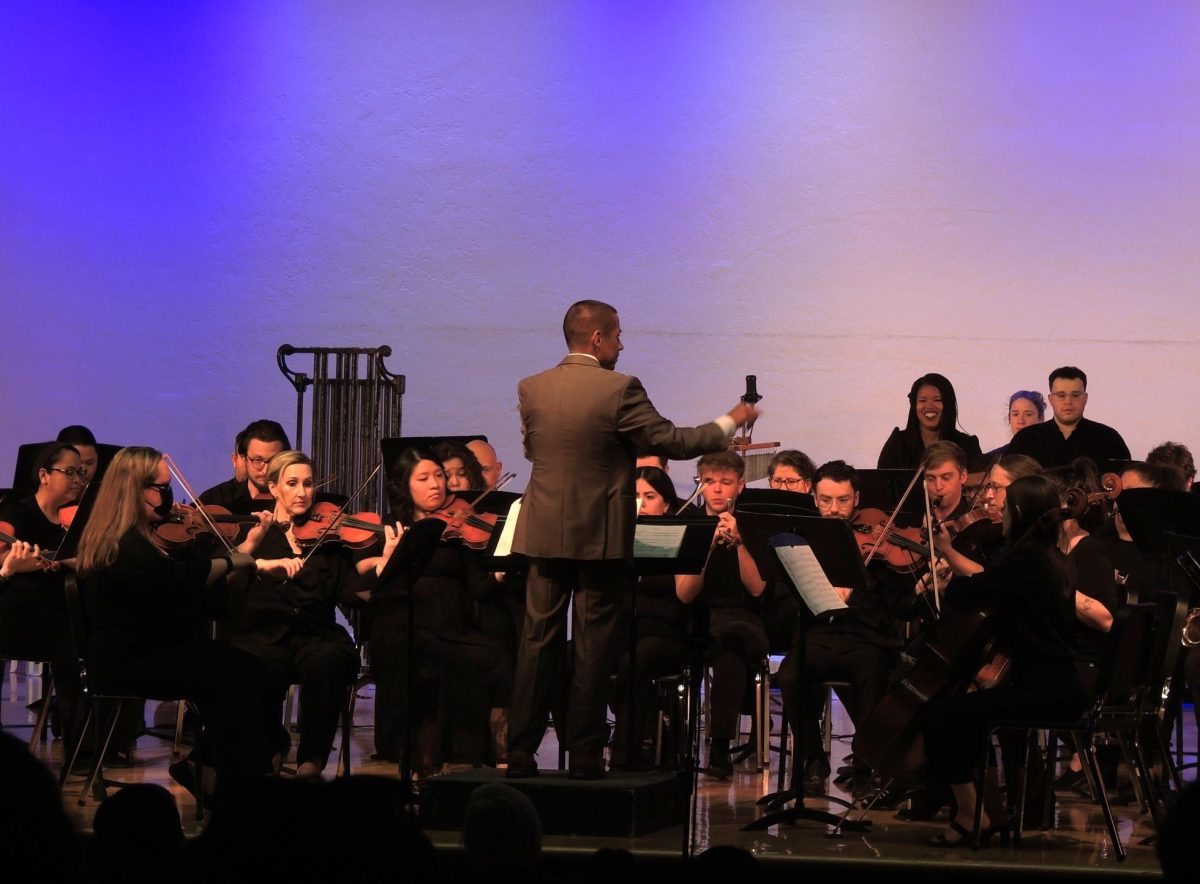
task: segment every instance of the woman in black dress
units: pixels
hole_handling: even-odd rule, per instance
[[[1033,718],[1077,714],[1086,703],[1074,661],[1074,593],[1067,566],[1058,548],[1059,494],[1046,478],[1032,476],[1016,480],[1008,487],[1003,517],[1004,531],[1012,546],[1008,554],[976,575],[955,578],[946,589],[945,608],[992,612],[999,640],[1012,651],[1011,679],[995,688],[934,698],[924,707],[921,718],[928,756],[928,773],[931,783],[949,784],[958,805],[949,830],[930,842],[939,846],[967,845],[975,809],[974,768],[978,762],[989,721],[1000,718]],[[989,819],[986,801],[982,822],[987,835],[1006,826],[1003,820]]]
[[[956,443],[963,449],[970,461],[980,457],[981,451],[978,438],[957,429],[958,415],[955,391],[949,380],[938,373],[929,373],[915,380],[908,395],[910,406],[905,429],[895,428],[883,447],[876,466],[881,469],[901,469],[916,470],[921,463],[923,452],[933,442],[944,440]]]

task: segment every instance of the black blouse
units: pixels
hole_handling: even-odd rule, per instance
[[[50,609],[66,613],[63,572],[40,570],[13,575],[8,581],[0,582],[0,613],[11,615],[21,611]],[[19,500],[6,500],[0,510],[0,520],[12,525],[14,538],[39,546],[43,553],[55,551],[65,536],[66,530],[48,520],[32,494]]]

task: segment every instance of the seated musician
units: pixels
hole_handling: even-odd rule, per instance
[[[286,433],[278,422],[264,419],[252,422],[236,436],[236,455],[233,459],[234,477],[208,489],[199,495],[201,503],[219,505],[235,513],[246,513],[274,508],[274,500],[268,488],[267,471],[271,458],[292,447]],[[245,466],[243,477],[238,476],[239,462]]]
[[[454,441],[442,440],[435,444],[433,450],[443,468],[446,478],[448,492],[482,491],[486,486],[482,466],[474,454],[467,446]]]
[[[958,416],[956,395],[950,381],[940,374],[930,373],[915,380],[908,395],[910,405],[905,429],[895,428],[880,452],[877,466],[881,469],[902,469],[915,470],[922,462],[924,452],[934,442],[945,440],[956,444],[966,452],[963,462],[970,458],[982,456],[978,438],[957,429]]]
[[[922,458],[925,486],[930,499],[933,517],[940,521],[953,520],[966,513],[971,507],[964,494],[967,479],[968,455],[961,446],[949,441],[938,441],[927,447]]]
[[[419,776],[432,775],[443,763],[478,765],[488,760],[493,728],[499,725],[492,712],[510,706],[512,667],[504,650],[478,626],[477,603],[499,591],[493,576],[484,571],[479,555],[454,538],[440,541],[421,577],[411,587],[406,573],[399,573],[382,583],[376,583],[406,530],[441,509],[448,499],[444,472],[433,451],[409,447],[389,469],[388,492],[392,510],[386,522],[398,524],[395,532],[388,528],[385,541],[358,565],[366,570],[371,614],[371,662],[376,681],[376,749],[381,758],[400,760],[407,726],[413,730],[413,767]],[[414,671],[408,672],[409,634],[413,640]]]
[[[173,501],[170,473],[158,450],[134,447],[122,449],[111,462],[79,544],[78,569],[87,584],[80,588],[92,630],[89,652],[90,675],[100,690],[159,699],[187,698],[199,704],[204,722],[205,743],[197,750],[218,777],[268,774],[272,769],[272,758],[278,754],[281,732],[278,701],[265,666],[254,656],[232,646],[200,637],[208,632],[208,613],[224,593],[224,577],[233,570],[255,569],[255,559],[241,552],[213,554],[211,545],[199,539],[189,548],[170,554],[152,528],[170,514]],[[185,762],[171,766],[171,775],[195,793],[202,788]]]
[[[242,592],[229,631],[232,643],[263,661],[271,676],[281,710],[289,685],[300,684],[299,728],[300,740],[296,755],[298,777],[318,776],[326,766],[342,710],[359,670],[358,652],[344,628],[336,622],[336,606],[340,600],[352,600],[358,578],[352,552],[335,541],[322,542],[307,558],[295,532],[314,503],[313,462],[300,451],[284,451],[272,457],[265,478],[276,507],[238,548],[241,552],[258,555],[257,570],[232,577],[229,584]]]
[[[466,446],[476,458],[481,468],[484,482],[482,487],[490,488],[495,486],[503,474],[503,464],[493,446],[483,439],[477,438],[468,442]]]
[[[1156,593],[1167,589],[1169,581],[1167,564],[1160,559],[1146,557],[1136,546],[1127,528],[1120,510],[1119,496],[1113,503],[1112,530],[1100,534],[1106,555],[1114,566],[1120,595],[1131,601],[1152,601]],[[1134,461],[1126,465],[1119,475],[1121,489],[1157,488],[1184,491],[1183,475],[1176,468],[1160,464],[1156,465],[1145,462]]]
[[[735,453],[725,451],[701,456],[697,465],[706,514],[720,520],[703,574],[676,576],[676,591],[681,601],[697,606],[694,615],[702,623],[707,613],[707,630],[713,640],[706,655],[712,670],[710,690],[711,721],[708,773],[726,779],[734,772],[729,747],[735,734],[750,673],[768,654],[768,642],[763,624],[761,599],[765,586],[754,561],[741,542],[732,508],[744,485],[744,463]]]
[[[636,468],[651,467],[660,469],[664,472],[669,473],[669,460],[665,456],[657,455],[639,455],[636,460]]]
[[[1044,420],[1046,403],[1041,393],[1028,390],[1018,390],[1010,396],[1006,419],[1010,432],[1010,438],[1025,427],[1033,424],[1040,423]],[[986,453],[991,458],[998,458],[1007,452],[1007,444]]]
[[[1185,491],[1192,491],[1196,470],[1194,459],[1189,449],[1180,443],[1170,442],[1164,442],[1157,446],[1149,452],[1146,458],[1146,463],[1151,466],[1169,467],[1177,471],[1181,480],[1179,484],[1169,483],[1163,486]]]
[[[60,441],[43,446],[32,467],[37,490],[33,495],[19,499],[10,496],[0,507],[0,519],[17,542],[9,546],[0,540],[0,653],[7,658],[49,662],[55,679],[64,740],[64,757],[69,759],[78,740],[86,711],[79,678],[78,660],[71,634],[64,593],[63,564],[50,562],[66,534],[58,509],[79,499],[87,475],[76,447]]]
[[[786,654],[791,646],[794,625],[798,614],[798,600],[793,589],[784,582],[775,582],[767,589],[764,619],[772,654]],[[811,459],[802,451],[790,449],[777,452],[768,464],[768,484],[771,489],[799,493],[810,493],[816,468]]]
[[[1130,460],[1129,448],[1115,429],[1083,417],[1088,400],[1086,373],[1074,366],[1062,366],[1049,374],[1050,402],[1055,419],[1025,427],[1012,438],[1006,453],[1030,455],[1045,468],[1068,465],[1078,457],[1088,457],[1101,467],[1106,467],[1109,460]]]
[[[638,578],[635,613],[630,599],[626,600],[611,702],[615,718],[610,768],[643,768],[650,759],[646,756],[630,758],[628,754],[630,727],[634,727],[634,742],[640,753],[648,738],[656,704],[653,679],[682,672],[687,663],[687,641],[688,609],[677,596],[674,575],[665,574]],[[636,485],[640,517],[649,518],[675,513],[680,505],[674,487],[666,473],[657,467],[641,467],[636,470]],[[636,680],[631,689],[628,629],[636,629]],[[631,693],[636,722],[630,722],[630,697]]]
[[[979,574],[954,579],[946,589],[945,612],[987,610],[993,613],[999,638],[1012,652],[1011,674],[1008,681],[990,689],[940,695],[922,707],[921,721],[928,757],[927,773],[932,782],[949,784],[957,804],[948,832],[937,834],[930,844],[949,847],[969,845],[976,801],[974,775],[990,720],[998,718],[1034,718],[1077,714],[1086,702],[1074,661],[1074,607],[1072,581],[1058,546],[1059,493],[1051,482],[1041,477],[1023,477],[1009,485],[1003,516],[1004,533],[1012,546],[1008,554]],[[982,821],[985,843],[997,831],[1005,838],[1008,822],[1000,817],[998,800],[985,801]]]
[[[849,717],[857,725],[874,706],[885,689],[897,645],[888,610],[874,593],[837,589],[851,609],[810,623],[804,635],[804,662],[799,667],[790,649],[777,672],[786,716],[798,746],[805,746],[804,785],[818,788],[830,772],[830,763],[822,748],[818,725],[821,705],[820,686],[824,681],[848,681],[850,688],[836,688]],[[859,475],[854,468],[839,460],[823,464],[815,473],[814,498],[821,517],[855,522],[859,505]]]
[[[88,427],[81,425],[71,425],[60,429],[55,441],[72,445],[79,454],[83,473],[82,478],[84,486],[98,476],[100,469],[98,446],[95,436]]]

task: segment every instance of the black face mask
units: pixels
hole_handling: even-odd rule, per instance
[[[174,502],[172,487],[169,482],[162,484],[151,484],[146,487],[153,488],[159,492],[161,503],[153,509],[160,522],[166,520],[171,514]]]

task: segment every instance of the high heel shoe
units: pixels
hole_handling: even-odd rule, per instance
[[[944,848],[968,847],[971,843],[971,831],[952,819],[949,823],[950,829],[960,837],[952,839],[947,837],[945,832],[941,832],[930,838],[926,843],[930,846]],[[981,846],[983,846],[983,841],[981,832]]]

